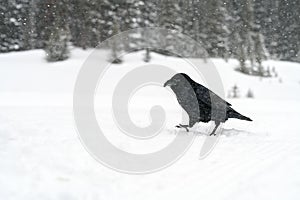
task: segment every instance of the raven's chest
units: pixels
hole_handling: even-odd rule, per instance
[[[176,88],[174,89],[172,88],[176,96],[178,103],[187,111],[198,110],[199,106],[199,101],[198,103],[197,95],[196,95],[194,90],[189,88],[179,88],[181,89]]]

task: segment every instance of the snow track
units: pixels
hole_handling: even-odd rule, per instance
[[[101,165],[88,154],[82,145],[75,130],[72,112],[72,85],[78,70],[87,53],[77,49],[73,54],[75,58],[60,64],[47,64],[36,58],[41,52],[33,51],[0,55],[0,189],[0,198],[8,200],[39,200],[43,199],[66,200],[85,199],[89,200],[102,199],[163,199],[186,199],[233,200],[298,199],[300,195],[300,128],[299,124],[300,112],[299,76],[300,70],[300,65],[295,63],[267,61],[278,69],[280,75],[284,81],[279,84],[277,79],[269,79],[259,80],[258,78],[245,76],[233,70],[236,62],[232,60],[227,64],[218,59],[214,60],[221,74],[225,89],[229,88],[236,82],[245,92],[250,86],[255,95],[255,99],[228,99],[235,109],[252,118],[254,122],[248,122],[231,119],[224,124],[222,133],[216,146],[208,157],[202,160],[197,159],[202,146],[214,123],[200,123],[193,128],[190,133],[174,128],[179,122],[180,111],[175,105],[164,131],[160,134],[162,140],[170,140],[177,134],[184,138],[188,134],[197,134],[192,146],[180,160],[168,168],[153,174],[137,176],[122,174],[111,170]],[[139,105],[138,112],[134,113],[133,108],[133,118],[143,120],[148,110]],[[155,54],[152,59],[159,61],[172,63],[176,62],[176,58],[163,57]],[[99,119],[109,128],[113,128],[114,124],[109,117],[99,115]],[[131,148],[131,142],[120,139],[114,144],[121,148]],[[18,66],[16,60],[30,60],[31,65]],[[146,145],[143,144],[132,150],[146,151]],[[18,75],[18,80],[12,79],[17,77],[16,73],[21,66],[23,75]],[[141,53],[127,58],[130,62]],[[278,87],[284,91],[280,94],[280,90],[272,90]],[[149,96],[142,96],[146,102]],[[100,106],[99,112],[105,112]],[[150,143],[150,147],[157,147]]]

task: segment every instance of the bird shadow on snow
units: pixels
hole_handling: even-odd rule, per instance
[[[182,129],[178,129],[174,128],[175,129],[169,129],[166,131],[170,134],[176,134],[183,135],[194,134],[197,136],[209,136],[213,129],[211,128],[206,128],[206,130],[194,128],[190,129],[190,130],[188,133],[186,130]],[[252,135],[252,133],[244,130],[234,129],[235,128],[229,129],[222,128],[221,131],[220,136],[224,136],[228,137],[242,135]]]
[[[228,137],[232,136],[241,135],[250,135],[253,133],[243,130],[242,130],[231,128],[233,129],[222,129],[221,134],[222,135],[228,136]]]

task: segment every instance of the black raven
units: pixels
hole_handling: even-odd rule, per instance
[[[165,82],[164,87],[168,86],[172,89],[176,96],[179,103],[189,116],[189,125],[182,125],[180,124],[175,127],[180,128],[184,128],[188,131],[188,127],[193,127],[195,123],[200,122],[205,122],[214,121],[216,126],[213,131],[210,135],[215,135],[215,132],[220,124],[220,123],[224,122],[230,118],[234,118],[243,120],[252,121],[251,119],[242,115],[236,111],[232,107],[231,109],[231,104],[227,102],[213,92],[207,88],[191,79],[187,74],[182,73],[178,73],[169,80]]]

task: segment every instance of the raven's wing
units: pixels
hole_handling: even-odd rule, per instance
[[[196,83],[193,87],[194,87],[194,90],[197,96],[198,101],[200,101],[207,105],[208,106],[212,107],[211,105],[212,101],[214,105],[217,109],[221,109],[224,108],[224,105],[229,106],[231,106],[231,104],[223,99],[213,92],[207,88],[203,86],[200,84]]]

